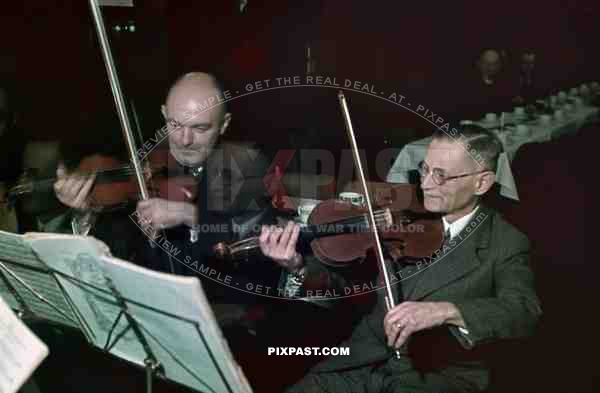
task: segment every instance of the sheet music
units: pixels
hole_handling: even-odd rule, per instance
[[[2,251],[3,260],[26,265],[32,267],[43,269],[45,269],[45,265],[40,261],[22,235],[12,233],[8,232],[0,231],[0,248]]]
[[[11,309],[16,310],[20,310],[20,306],[18,302],[10,291],[10,290],[6,285],[4,281],[0,278],[0,298],[4,299]]]
[[[6,274],[0,266],[0,274],[4,274],[13,287],[30,308],[34,315],[40,316],[53,322],[77,328],[79,327],[76,316],[73,313],[70,305],[65,302],[64,296],[58,284],[54,278],[50,277],[47,273],[34,271],[24,268],[15,264],[4,263],[14,274],[47,300],[54,305],[58,307],[59,311],[37,298],[31,291],[26,288],[16,279],[9,274]],[[9,295],[10,297],[6,299],[11,307],[15,309],[21,310],[21,306],[13,296]],[[0,281],[0,286],[3,286],[4,282]]]
[[[119,310],[114,301],[114,297],[104,292],[110,292],[105,279],[106,274],[100,261],[101,256],[108,253],[107,246],[92,237],[75,236],[54,234],[47,236],[37,234],[27,234],[30,245],[37,254],[43,256],[45,263],[52,269],[62,273],[56,277],[76,307],[84,323],[82,327],[89,338],[98,347],[103,348],[107,341],[109,334],[119,314]],[[118,347],[112,352],[130,361],[140,363],[135,361],[143,357],[143,349],[139,345],[133,332],[129,331],[120,340],[123,345],[130,343],[125,351],[120,351]],[[129,326],[125,318],[120,318],[114,330],[113,338]]]
[[[114,283],[124,297],[135,302],[169,312],[173,318],[134,304],[129,305],[130,310],[149,338],[149,343],[155,355],[165,363],[168,378],[201,391],[230,392],[251,392],[251,388],[236,363],[197,278],[191,277],[180,277],[151,271],[115,258],[104,257],[106,269]],[[223,376],[213,367],[214,362],[218,364]],[[133,286],[142,276],[145,282]],[[190,321],[186,323],[174,317],[178,317]],[[200,340],[200,336],[206,340],[204,346]],[[178,359],[173,359],[172,354],[176,354]]]
[[[0,272],[10,283],[23,300],[27,303],[33,313],[54,322],[73,327],[79,326],[70,306],[66,302],[63,294],[56,280],[49,276],[47,267],[37,256],[23,235],[0,231],[0,263],[12,272],[8,274],[1,265]],[[21,310],[21,306],[4,281],[0,278],[0,293],[10,307],[16,310]],[[45,303],[23,285],[19,280],[29,286],[51,303],[57,306],[60,311]]]
[[[41,340],[30,331],[12,311],[7,303],[0,297],[0,392],[5,393],[15,393],[27,380],[48,354],[48,348]]]
[[[98,248],[93,238],[76,237],[64,235],[64,241],[58,242],[54,238],[34,237],[29,242],[38,255],[43,255],[45,263],[68,277],[57,277],[86,322],[88,330],[96,346],[104,348],[110,331],[119,313],[119,309],[109,295],[74,282],[72,277],[111,292],[104,277],[108,277],[124,298],[134,301],[127,303],[129,312],[138,323],[153,353],[164,367],[168,379],[203,392],[251,392],[249,385],[236,364],[218,326],[215,318],[202,290],[199,280],[191,277],[181,277],[155,272],[109,256]],[[109,352],[143,367],[147,354],[130,328]],[[122,317],[113,332],[112,339],[119,335],[130,324]]]

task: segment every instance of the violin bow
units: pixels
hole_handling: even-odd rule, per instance
[[[95,26],[103,58],[106,68],[111,89],[114,98],[118,116],[120,121],[129,156],[132,162],[138,187],[140,191],[142,199],[149,199],[149,194],[148,189],[143,175],[143,171],[139,160],[136,154],[136,146],[131,124],[124,99],[110,47],[99,4],[97,0],[89,0]]]
[[[128,152],[129,157],[131,161],[142,201],[150,198],[142,166],[140,161],[136,154],[136,145],[123,93],[120,84],[110,47],[100,7],[97,0],[89,0],[91,11],[108,77],[111,89],[117,110]],[[175,272],[170,254],[168,253],[171,272]],[[151,247],[156,247],[154,241],[150,240]],[[153,233],[153,239],[157,235]]]
[[[382,274],[386,292],[385,299],[387,311],[390,311],[395,305],[395,303],[390,281],[389,275],[383,255],[383,250],[379,234],[374,215],[370,194],[366,181],[361,161],[354,131],[345,97],[342,91],[339,90],[338,97],[344,118],[348,135],[352,148],[354,162],[358,171],[359,180],[364,194],[368,212],[368,217],[369,227],[373,229],[373,233],[375,241],[375,248],[380,274]],[[400,351],[395,350],[396,358],[400,359]]]

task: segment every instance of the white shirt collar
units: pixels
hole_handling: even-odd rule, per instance
[[[479,209],[479,205],[468,214],[455,221],[452,223],[448,223],[445,217],[442,217],[443,224],[444,228],[445,233],[449,227],[451,239],[453,238],[461,232],[466,226],[477,211]]]

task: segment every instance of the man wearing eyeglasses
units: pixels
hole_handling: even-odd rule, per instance
[[[488,388],[489,378],[480,353],[481,344],[505,339],[525,337],[532,334],[541,311],[534,287],[533,275],[528,264],[529,243],[526,237],[501,218],[496,212],[480,204],[481,197],[494,185],[496,165],[502,147],[496,137],[485,129],[469,125],[447,134],[438,131],[434,135],[424,160],[419,167],[425,209],[442,214],[446,237],[443,245],[434,257],[411,263],[407,261],[393,262],[392,274],[401,280],[392,280],[397,305],[388,312],[385,306],[384,291],[379,289],[377,305],[358,324],[349,340],[339,345],[350,348],[350,356],[328,357],[288,392],[479,392]],[[260,241],[263,252],[291,272],[289,281],[305,289],[318,281],[339,289],[352,288],[350,279],[327,269],[311,258],[299,255],[295,248],[299,228],[290,224],[285,231],[264,227]],[[394,350],[400,350],[400,360],[395,357]]]

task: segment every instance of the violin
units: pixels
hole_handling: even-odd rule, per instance
[[[421,258],[429,256],[439,249],[443,241],[443,226],[440,214],[427,212],[418,198],[417,186],[406,184],[395,185],[379,183],[375,203],[379,208],[374,211],[376,226],[392,259],[405,258]],[[322,263],[336,267],[344,266],[353,262],[363,260],[375,244],[366,214],[366,208],[353,205],[349,201],[327,200],[317,205],[311,213],[305,226],[301,227],[299,238],[299,247],[309,245],[313,253]],[[236,260],[259,248],[259,236],[251,236],[242,240],[231,243],[220,242],[214,246],[213,250],[219,258]]]
[[[125,163],[113,157],[97,154],[85,158],[80,162],[75,172],[84,176],[95,175],[95,182],[91,192],[90,199],[92,208],[113,208],[139,199],[139,189],[134,176],[135,172],[133,166]],[[200,180],[195,174],[184,175],[179,165],[168,150],[155,148],[146,159],[144,175],[149,184],[150,193],[154,196],[173,201],[182,201],[193,202],[197,195],[197,185]],[[7,197],[9,201],[14,201],[18,198],[34,192],[53,192],[53,185],[57,179],[56,177],[41,179],[37,179],[24,175],[17,184],[8,190]]]

